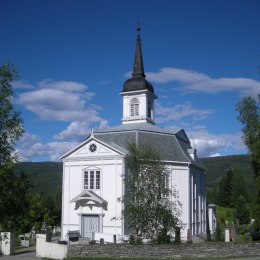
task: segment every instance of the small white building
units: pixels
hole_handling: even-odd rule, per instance
[[[127,225],[121,217],[121,213],[124,206],[120,200],[123,196],[125,191],[124,177],[127,170],[124,161],[129,143],[145,144],[155,148],[160,154],[161,159],[166,163],[169,170],[169,182],[170,188],[174,187],[178,191],[179,199],[182,205],[182,215],[181,220],[184,225],[181,231],[182,239],[186,240],[188,228],[194,236],[206,232],[206,217],[205,170],[196,154],[196,150],[192,148],[189,140],[184,130],[172,131],[156,127],[154,120],[154,101],[157,97],[154,92],[153,86],[145,79],[140,37],[138,29],[134,65],[132,77],[125,81],[121,95],[123,99],[123,112],[122,125],[99,131],[95,131],[82,143],[62,156],[63,166],[62,218],[62,239],[66,239],[66,234],[70,231],[79,230],[82,237],[91,239],[92,232],[123,236],[129,233]]]

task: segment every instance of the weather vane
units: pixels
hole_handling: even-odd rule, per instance
[[[137,16],[137,30],[139,36],[139,34],[141,29],[140,26],[140,16]]]

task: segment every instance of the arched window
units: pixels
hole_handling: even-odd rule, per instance
[[[138,98],[132,98],[130,102],[130,116],[138,116],[139,114],[139,102]]]

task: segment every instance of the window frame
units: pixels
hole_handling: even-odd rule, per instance
[[[101,188],[101,170],[99,169],[84,169],[83,172],[83,190],[100,190]]]
[[[132,117],[141,115],[140,114],[140,103],[138,98],[136,97],[135,97],[131,99],[130,102],[130,116]]]

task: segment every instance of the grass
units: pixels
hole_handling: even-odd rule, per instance
[[[234,223],[234,209],[230,208],[217,207],[216,210],[217,223],[218,222],[222,224],[226,224],[225,223],[227,220],[229,224]]]

